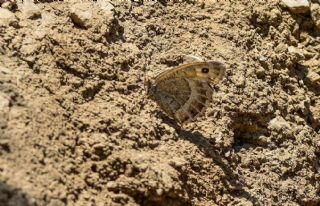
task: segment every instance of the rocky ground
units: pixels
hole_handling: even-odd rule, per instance
[[[1,0],[0,19],[0,205],[42,206],[83,205],[211,205],[320,205],[320,2],[315,0],[294,5],[287,1],[242,0],[236,1],[130,1],[35,1],[13,1]],[[206,59],[224,62],[227,68],[225,78],[215,89],[212,103],[203,117],[183,128],[164,115],[155,102],[146,98],[144,86],[145,75],[154,76],[160,72],[183,63],[186,55],[192,54]]]

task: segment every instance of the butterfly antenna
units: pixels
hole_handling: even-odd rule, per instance
[[[145,69],[144,71],[143,82],[144,88],[143,86],[145,93],[145,95],[143,95],[141,103],[141,105],[140,109],[144,109],[143,108],[146,103],[146,100],[148,91],[146,90],[148,90],[147,85],[147,73]]]

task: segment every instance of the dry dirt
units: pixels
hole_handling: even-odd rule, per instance
[[[45,205],[53,206],[72,205],[160,205],[164,206],[189,205],[203,206],[220,205],[320,205],[320,46],[320,36],[309,14],[293,14],[278,1],[215,1],[202,3],[198,1],[173,2],[164,0],[157,2],[101,1],[44,1],[29,5],[19,2],[16,8],[10,8],[12,12],[0,11],[0,205],[22,206]],[[191,54],[209,60],[223,61],[227,68],[226,76],[215,89],[212,103],[203,117],[183,128],[164,115],[154,102],[146,98],[144,86],[145,74],[153,76],[161,71],[183,63],[186,55]]]

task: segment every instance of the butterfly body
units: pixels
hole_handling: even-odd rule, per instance
[[[198,62],[186,64],[164,71],[157,76],[153,82],[148,82],[147,88],[150,98],[157,102],[160,107],[171,117],[176,120],[181,124],[192,121],[202,114],[211,101],[213,90],[210,84],[217,84],[221,79],[223,77],[225,68],[221,63],[212,61],[210,62]]]

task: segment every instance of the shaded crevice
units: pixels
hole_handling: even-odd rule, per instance
[[[234,134],[235,143],[235,147],[241,148],[245,146],[245,147],[252,146],[254,147],[259,146],[266,146],[267,143],[261,140],[260,137],[266,137],[270,136],[270,132],[268,129],[268,124],[270,121],[274,116],[273,114],[263,115],[253,114],[241,113],[243,114],[237,113],[233,118],[234,123],[233,121],[232,125]]]
[[[99,82],[98,84],[92,87],[88,88],[86,88],[83,92],[82,90],[82,95],[85,100],[88,101],[93,100],[96,95],[101,91],[104,85],[104,83],[103,82]]]
[[[20,189],[15,188],[3,182],[0,182],[0,204],[4,206],[16,205],[23,206],[35,206],[35,204],[32,204],[28,199],[25,193]]]
[[[59,68],[66,72],[66,73],[71,74],[82,79],[83,79],[87,76],[89,75],[80,72],[70,66],[69,66],[66,64],[64,63],[66,62],[58,61],[57,60],[56,64],[58,67]]]

